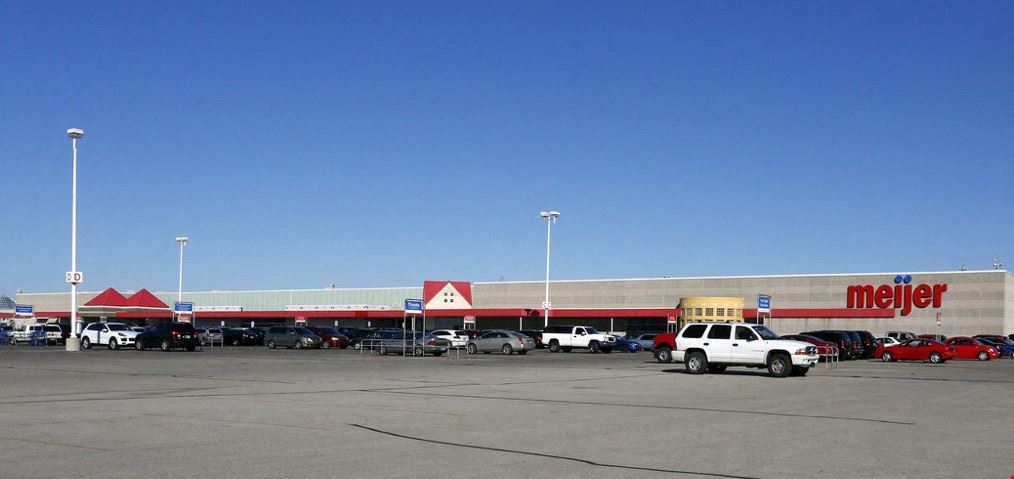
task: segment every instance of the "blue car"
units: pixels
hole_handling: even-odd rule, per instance
[[[635,352],[642,351],[643,349],[642,345],[638,342],[634,340],[620,337],[616,336],[616,342],[613,350],[620,352],[629,352],[633,353]]]
[[[1014,358],[1014,341],[1002,337],[1003,341],[1001,342],[1001,338],[989,337],[976,337],[975,339],[986,345],[995,347],[998,351],[1000,357],[1007,357]]]

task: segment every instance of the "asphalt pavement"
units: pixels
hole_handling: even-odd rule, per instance
[[[524,356],[381,357],[349,350],[269,350],[265,348],[215,348],[193,353],[99,349],[70,353],[56,347],[0,347],[0,478],[278,477],[421,478],[503,477],[774,478],[1006,478],[1014,475],[1011,393],[1014,389],[1014,360],[950,361],[944,364],[846,361],[836,369],[814,369],[807,377],[771,378],[759,370],[730,368],[725,374],[688,375],[679,364],[657,364],[648,353],[550,353],[540,350]]]

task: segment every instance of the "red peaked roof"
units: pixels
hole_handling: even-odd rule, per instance
[[[105,306],[120,307],[127,305],[127,298],[113,288],[111,287],[105,290],[101,293],[84,304],[84,306],[97,306],[101,307]]]
[[[469,282],[457,281],[424,281],[424,303],[429,303],[445,286],[449,283],[470,306],[472,304],[471,283]]]
[[[168,309],[168,306],[151,293],[145,289],[141,289],[126,299],[125,306],[143,308],[163,308]]]

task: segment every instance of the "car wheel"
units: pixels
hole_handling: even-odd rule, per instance
[[[414,356],[420,357],[425,355],[425,352],[423,348],[419,347],[418,347],[414,349]]]
[[[685,364],[686,370],[692,374],[702,374],[707,371],[708,365],[707,356],[702,352],[697,351],[690,353]]]
[[[670,346],[662,346],[657,348],[654,355],[658,363],[668,363],[672,362],[672,352]]]
[[[588,347],[590,352],[595,353],[599,352],[600,351],[600,347],[598,342],[597,341],[593,341],[589,343]]]
[[[84,337],[81,341],[81,347],[86,350],[91,348],[91,342],[89,338],[88,337]],[[12,338],[12,345],[14,340]]]
[[[328,340],[323,340],[322,343],[322,349],[330,349],[331,347],[330,341]]]
[[[548,350],[552,353],[556,353],[560,351],[560,346],[558,341],[554,339],[555,340],[551,340],[548,346]]]
[[[115,350],[118,349],[118,344],[116,339],[115,338],[111,338],[109,342],[107,347],[111,350]]]
[[[1014,351],[1012,351],[1010,355],[1011,359],[1014,359]]]
[[[510,344],[506,344],[502,346],[502,351],[504,355],[512,355],[513,353],[513,349],[511,345]]]
[[[472,343],[470,343],[469,345],[468,343],[466,350],[468,354],[477,354],[478,350],[476,344]]]
[[[357,342],[352,345],[352,346],[354,350],[360,350],[361,348],[361,343]]]
[[[527,350],[523,349],[521,350],[519,350],[518,353],[520,355],[525,355],[527,352]]]
[[[977,356],[978,361],[988,361],[989,359],[989,354],[985,351],[980,351]]]
[[[726,365],[714,364],[709,364],[707,368],[707,369],[709,373],[713,373],[720,374],[725,372],[727,368],[727,366]]]
[[[269,340],[267,343],[267,347],[271,349],[275,349],[276,348],[276,344],[274,340]]]
[[[241,341],[238,339],[234,339],[231,343],[232,346],[239,346],[241,345]]]
[[[943,358],[942,357],[939,353],[934,351],[930,354],[928,359],[931,363],[938,364],[943,362]]]
[[[388,354],[388,350],[387,346],[381,345],[378,352],[381,355],[386,355]]]
[[[171,346],[168,340],[163,340],[160,344],[160,348],[161,350],[166,352],[170,351],[171,347]]]
[[[786,354],[775,354],[769,359],[768,368],[770,375],[774,377],[786,377],[792,372],[792,365],[791,360]]]
[[[143,351],[144,349],[143,345],[141,341],[137,339],[135,339],[135,349],[138,351]]]
[[[296,340],[293,346],[296,349],[302,349],[303,347],[303,345],[302,340]]]
[[[882,361],[886,362],[890,362],[894,360],[894,354],[888,351],[884,351],[881,357]]]

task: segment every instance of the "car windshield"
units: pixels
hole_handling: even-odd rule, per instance
[[[110,324],[109,323],[108,328],[113,331],[126,331],[131,329],[127,326],[122,324]]]
[[[762,339],[767,340],[774,340],[779,339],[779,336],[771,330],[765,326],[761,325],[759,326],[755,326],[754,329],[761,337]]]
[[[585,329],[588,334],[599,334],[597,330],[593,327],[589,327],[591,326],[585,328]]]
[[[302,334],[306,334],[313,335],[314,333],[310,330],[306,328],[302,327],[298,327],[294,328],[297,333]]]
[[[341,334],[335,328],[331,327],[321,327],[316,329],[321,333],[329,334],[334,335]]]

